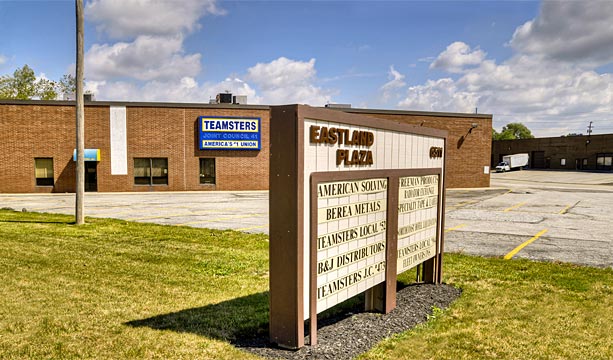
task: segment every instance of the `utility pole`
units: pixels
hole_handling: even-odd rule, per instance
[[[84,196],[84,108],[83,85],[83,47],[84,37],[83,14],[83,0],[76,0],[76,152],[77,156],[76,167],[76,197],[75,222],[78,226],[84,224],[83,204]]]
[[[594,122],[590,121],[587,132],[588,136],[590,136],[592,132],[592,123]]]

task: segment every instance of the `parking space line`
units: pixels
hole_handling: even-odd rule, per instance
[[[571,204],[569,205],[568,205],[563,209],[558,213],[560,214],[566,214],[568,210],[572,207],[572,204]]]
[[[448,208],[458,208],[466,206],[478,202],[474,200],[469,200],[467,201],[460,202],[454,205],[449,206]]]
[[[466,224],[460,224],[460,225],[450,228],[446,229],[445,232],[445,233],[456,230],[462,228],[466,226]]]
[[[261,214],[247,214],[245,215],[236,215],[216,218],[197,221],[183,223],[179,224],[175,224],[175,226],[184,226],[198,224],[203,223],[216,222],[220,221],[236,219],[245,218],[256,217],[260,216],[261,218]]]
[[[256,229],[264,228],[270,225],[267,224],[265,225],[263,225],[250,227],[238,229],[235,230],[237,231],[246,231]]]
[[[520,251],[527,246],[535,241],[548,231],[548,229],[543,229],[529,240],[521,244],[514,249],[506,255],[504,257],[505,261],[510,259],[514,256]]]
[[[142,217],[128,218],[124,220],[132,221],[149,220],[153,219],[173,217],[188,216],[198,216],[213,213],[220,213],[224,211],[214,210],[202,210],[204,211],[192,212],[188,212],[169,214],[150,216]]]
[[[508,212],[518,208],[526,204],[526,202],[522,202],[520,203],[515,205],[511,207],[504,209],[503,212]]]
[[[26,210],[31,211],[32,211],[39,212],[37,211],[45,212],[51,210],[71,209],[75,207],[73,206],[60,206],[58,207],[47,207],[31,208]]]

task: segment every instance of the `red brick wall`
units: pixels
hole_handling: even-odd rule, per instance
[[[418,115],[407,113],[392,114],[388,113],[364,110],[359,110],[360,114],[416,125],[444,130],[448,131],[447,145],[446,172],[445,181],[448,188],[490,187],[490,174],[484,174],[484,166],[490,166],[492,119],[488,116],[471,117],[470,114],[453,116]],[[477,128],[472,129],[471,134],[468,133],[473,123],[478,124]]]
[[[85,109],[85,147],[101,149],[101,159],[97,167],[99,192],[130,191],[239,190],[268,190],[269,132],[269,109],[209,108],[188,108],[128,106],[126,112],[128,164],[128,175],[111,175],[110,158],[110,106],[87,105]],[[0,192],[9,193],[52,192],[75,192],[75,164],[72,158],[75,145],[75,116],[74,105],[34,105],[30,102],[25,104],[0,105],[0,131],[4,136],[4,141],[0,143]],[[197,148],[197,120],[199,116],[261,117],[262,151],[202,151]],[[134,185],[133,175],[134,159],[139,157],[152,158],[167,158],[169,170],[168,185],[144,186]],[[34,175],[34,160],[38,157],[53,157],[55,185],[51,187],[36,187]],[[216,185],[200,185],[199,180],[199,157],[216,157]]]
[[[268,190],[269,154],[269,110],[264,107],[218,106],[204,107],[142,106],[128,104],[126,112],[128,175],[111,175],[110,164],[110,104],[96,103],[85,106],[85,147],[101,149],[101,159],[97,167],[99,192],[130,191],[252,190]],[[75,118],[74,105],[68,103],[27,101],[0,104],[0,133],[4,137],[0,144],[0,193],[60,192],[75,192],[75,165],[72,156],[75,145]],[[491,116],[440,116],[410,113],[360,110],[356,111],[365,115],[434,128],[448,130],[447,168],[446,183],[449,188],[466,187],[489,187],[489,174],[484,174],[483,167],[490,165],[491,142]],[[261,151],[203,151],[198,149],[197,136],[197,120],[199,116],[261,117]],[[134,157],[153,158],[167,158],[169,170],[168,185],[144,186],[134,185]],[[55,183],[54,187],[36,187],[34,175],[34,161],[35,157],[52,157],[54,161],[54,173]],[[200,185],[199,180],[199,157],[216,157],[216,185]],[[467,134],[473,123],[479,126]]]

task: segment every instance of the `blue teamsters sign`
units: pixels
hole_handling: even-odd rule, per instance
[[[261,150],[261,131],[260,126],[261,122],[261,118],[227,117],[219,117],[202,116],[198,117],[199,147],[200,150]]]

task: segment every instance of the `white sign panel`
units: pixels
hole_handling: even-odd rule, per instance
[[[436,248],[437,221],[439,198],[439,175],[434,175],[401,177],[399,187],[398,222],[398,248],[397,273],[399,274],[435,256]]]
[[[367,179],[361,180],[320,183],[317,187],[318,206],[317,217],[317,312],[323,311],[380,283],[385,280],[385,255],[386,243],[385,239],[387,204],[387,179]]]

